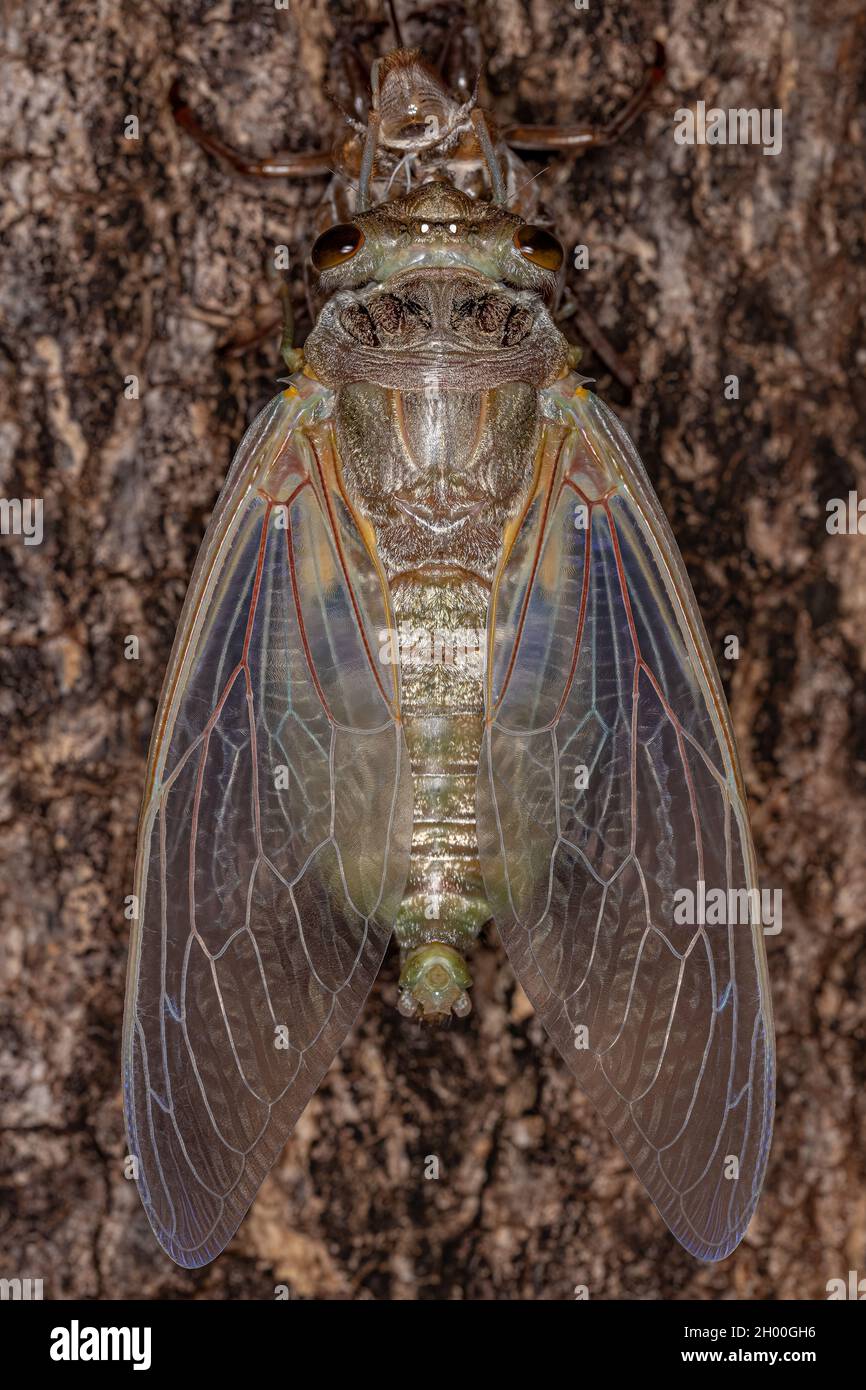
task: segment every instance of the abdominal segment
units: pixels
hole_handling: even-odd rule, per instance
[[[403,953],[431,941],[442,941],[462,952],[468,948],[491,915],[481,877],[476,832],[476,784],[483,720],[482,674],[487,593],[484,585],[473,581],[426,580],[420,577],[399,583],[394,598],[402,681],[402,710],[405,735],[413,772],[414,812],[409,878],[394,928]]]
[[[401,715],[413,777],[413,822],[409,875],[394,925],[402,962],[400,1006],[403,1013],[433,1018],[468,1012],[469,973],[462,958],[491,916],[479,863],[476,820],[476,788],[483,727],[487,613],[492,579],[500,559],[506,527],[522,506],[532,482],[540,431],[537,391],[521,381],[487,391],[397,391],[368,384],[353,384],[338,392],[336,431],[344,485],[351,501],[369,524],[390,591],[395,629],[380,635],[379,659],[399,666]]]

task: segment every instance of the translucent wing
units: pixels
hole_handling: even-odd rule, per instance
[[[390,625],[386,593],[339,488],[327,416],[331,395],[299,376],[251,425],[229,475],[193,573],[157,716],[139,834],[135,887],[139,908],[131,948],[124,1033],[125,1109],[130,1150],[137,1160],[139,1190],[157,1238],[174,1261],[191,1268],[210,1261],[225,1247],[360,1010],[384,955],[407,872],[411,829],[411,784],[391,671],[376,661],[373,633]]]
[[[773,1036],[764,944],[757,899],[755,859],[727,708],[678,549],[644,471],[616,417],[572,378],[547,392],[549,416],[540,482],[501,570],[491,607],[487,729],[479,777],[478,818],[481,860],[491,905],[515,972],[556,1046],[612,1131],[673,1233],[695,1255],[708,1261],[725,1257],[741,1239],[758,1199],[770,1142],[773,1096]]]

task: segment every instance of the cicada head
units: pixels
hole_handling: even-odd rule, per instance
[[[457,950],[440,942],[432,942],[421,946],[410,952],[405,961],[400,975],[398,1009],[404,1016],[431,1022],[443,1022],[451,1013],[464,1018],[471,1010],[471,1002],[467,992],[472,983],[467,963]]]
[[[320,312],[305,349],[308,366],[325,384],[338,388],[358,380],[398,389],[490,389],[511,380],[543,388],[564,372],[568,357],[567,342],[554,323],[549,309],[556,298],[564,257],[560,243],[545,229],[529,226],[501,205],[473,199],[446,181],[434,181],[321,234],[311,252]]]

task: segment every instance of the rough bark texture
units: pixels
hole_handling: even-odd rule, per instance
[[[630,394],[589,358],[600,392],[622,412],[678,535],[732,703],[765,885],[784,890],[784,931],[768,941],[780,1049],[777,1130],[764,1197],[742,1247],[719,1267],[702,1267],[675,1245],[590,1106],[574,1090],[518,989],[500,946],[491,939],[476,957],[475,1013],[449,1031],[427,1034],[397,1017],[393,963],[230,1249],[212,1266],[187,1275],[156,1250],[133,1184],[126,1182],[118,1068],[134,838],[149,730],[187,578],[235,443],[280,376],[275,333],[244,356],[225,352],[274,316],[273,245],[290,245],[296,303],[304,304],[300,267],[323,182],[255,184],[217,165],[174,126],[166,95],[175,76],[208,123],[246,152],[313,148],[339,121],[323,90],[330,44],[357,19],[371,59],[391,42],[376,5],[312,2],[289,12],[254,3],[76,4],[10,7],[3,59],[2,315],[1,494],[45,498],[43,545],[2,538],[2,902],[3,1275],[44,1277],[46,1297],[267,1298],[284,1282],[296,1297],[399,1299],[569,1298],[580,1283],[596,1298],[822,1298],[827,1278],[866,1268],[864,997],[866,870],[866,537],[828,535],[826,501],[866,487],[864,362],[864,22],[859,0],[595,5],[584,12],[563,0],[502,0],[479,11],[488,64],[485,104],[519,118],[607,117],[636,87],[656,35],[668,41],[669,81],[626,139],[575,162],[551,158],[544,195],[566,244],[590,247],[590,267],[570,277],[589,311],[639,378]],[[702,99],[709,105],[784,108],[783,152],[675,144],[673,111]],[[740,637],[739,660],[722,659],[725,635]],[[739,376],[740,400],[724,399],[726,375]],[[140,659],[124,659],[126,635],[140,638]],[[426,1155],[439,1156],[439,1181],[425,1180]],[[124,139],[126,116],[139,117],[139,139]],[[140,399],[123,396],[129,375],[140,378]]]

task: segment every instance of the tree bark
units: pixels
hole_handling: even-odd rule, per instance
[[[281,374],[278,327],[245,354],[231,349],[280,315],[270,264],[275,244],[289,246],[300,334],[305,320],[302,266],[325,181],[255,183],[218,164],[174,126],[167,94],[174,79],[211,128],[250,154],[314,149],[342,120],[323,92],[333,41],[355,34],[368,62],[392,44],[377,5],[311,2],[289,12],[250,3],[106,5],[82,0],[54,8],[47,28],[38,7],[13,6],[2,59],[3,239],[0,464],[3,497],[44,499],[43,544],[5,535],[0,555],[3,758],[0,802],[3,878],[3,1273],[44,1278],[46,1298],[270,1298],[279,1283],[301,1299],[569,1299],[584,1284],[593,1298],[814,1298],[866,1258],[864,1001],[866,997],[866,536],[828,534],[827,501],[866,491],[864,362],[864,24],[858,0],[604,5],[581,11],[562,0],[501,0],[477,10],[487,61],[483,103],[508,121],[606,120],[638,86],[656,36],[667,41],[669,72],[650,109],[618,144],[582,156],[529,160],[566,248],[588,247],[589,267],[570,271],[570,288],[636,378],[630,391],[590,352],[581,366],[627,423],[678,537],[732,704],[764,886],[783,889],[784,930],[768,940],[779,1049],[777,1128],[764,1195],[743,1246],[719,1267],[701,1266],[673,1242],[603,1125],[569,1081],[492,935],[476,955],[473,1016],[448,1030],[429,1033],[399,1019],[393,961],[231,1247],[211,1267],[185,1274],[157,1251],[133,1184],[125,1179],[119,1055],[136,819],[155,704],[194,557],[235,445]],[[782,109],[783,150],[675,143],[675,111],[709,106]],[[433,14],[420,26],[429,42],[448,27]],[[739,638],[738,659],[724,658],[727,636]]]

